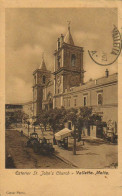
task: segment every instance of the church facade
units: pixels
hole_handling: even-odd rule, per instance
[[[48,110],[55,107],[59,108],[63,106],[68,109],[73,107],[78,108],[84,106],[92,107],[94,113],[99,113],[102,117],[103,121],[113,120],[117,122],[118,100],[118,77],[117,73],[110,75],[107,69],[104,76],[95,80],[91,80],[85,83],[84,82],[84,75],[83,60],[84,52],[83,47],[75,46],[70,30],[70,26],[68,26],[68,31],[66,35],[61,34],[57,41],[57,47],[54,53],[54,70],[52,74],[49,70],[47,70],[43,57],[41,67],[33,72],[34,81],[33,90],[33,116],[37,116],[41,113],[42,109]]]

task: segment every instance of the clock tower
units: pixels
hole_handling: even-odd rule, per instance
[[[62,33],[61,36],[58,38],[57,43],[57,48],[54,53],[54,90],[55,98],[62,94],[63,93],[70,90],[71,87],[78,86],[81,84],[83,84],[84,73],[83,66],[83,48],[78,46],[75,46],[71,33],[70,28],[70,23],[68,26],[68,31],[65,37]],[[57,104],[55,104],[55,107],[57,107]],[[58,104],[58,105],[62,106],[59,104]]]

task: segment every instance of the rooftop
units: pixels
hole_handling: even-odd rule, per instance
[[[118,80],[118,73],[113,73],[115,74],[109,75],[107,78],[106,76],[96,79],[92,80],[87,82],[82,85],[76,86],[70,88],[70,91],[66,92],[67,93],[74,92],[87,89],[89,88],[93,88],[101,85],[105,85],[111,83],[119,81]]]

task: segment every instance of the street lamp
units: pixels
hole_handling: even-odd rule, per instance
[[[74,124],[74,137],[73,150],[73,155],[76,155],[76,126]]]
[[[29,136],[29,127],[30,123],[31,122],[27,121],[28,127],[28,138]]]
[[[37,116],[33,116],[32,118],[33,120],[33,124],[34,132],[36,132],[35,128]]]

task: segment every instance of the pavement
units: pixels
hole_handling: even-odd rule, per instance
[[[118,164],[118,145],[107,143],[103,142],[105,141],[99,138],[83,137],[83,138],[85,141],[83,146],[83,141],[77,143],[76,155],[73,155],[73,143],[74,141],[72,137],[69,137],[69,143],[68,150],[58,147],[60,146],[54,145],[54,147],[56,152],[56,156],[65,161],[63,162],[67,162],[66,161],[70,163],[75,167],[85,169],[95,169],[112,168],[116,168]],[[53,140],[53,136],[52,132],[48,131],[47,131],[43,134],[46,138],[51,139],[52,142]],[[37,134],[38,132],[39,137],[43,137],[42,134],[41,130],[37,129],[36,130]],[[24,134],[28,136],[28,130],[25,128],[22,129],[24,133]],[[30,133],[33,132],[33,129],[30,129]],[[21,129],[18,129],[19,132]]]
[[[55,149],[59,154],[62,157],[73,163],[73,164],[79,168],[90,169],[94,169],[111,168],[115,168],[115,167],[117,164],[117,156],[118,158],[117,151],[117,146],[113,145],[105,144],[101,144],[95,143],[95,144],[87,142],[85,142],[85,145],[79,144],[77,144],[77,146],[76,155],[73,155],[73,150],[72,146],[71,149],[69,146],[69,150],[65,150],[60,148],[60,150],[58,146],[55,146]]]

